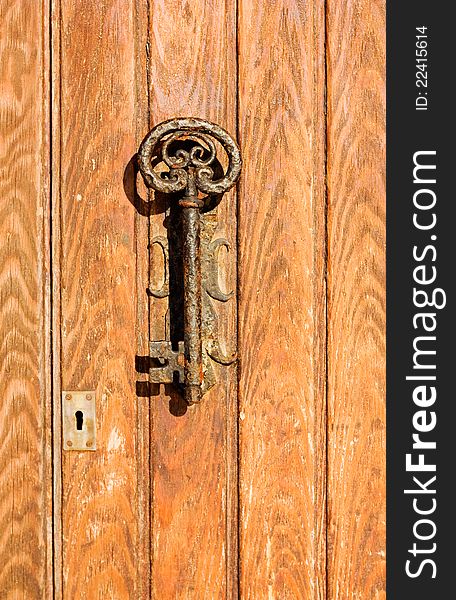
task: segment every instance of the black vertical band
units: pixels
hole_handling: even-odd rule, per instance
[[[456,333],[454,310],[455,244],[456,234],[454,230],[456,195],[453,183],[456,172],[453,147],[455,117],[453,96],[455,23],[448,3],[424,2],[420,0],[388,0],[387,5],[387,593],[390,600],[446,599],[455,595],[454,587],[455,499],[454,485],[456,450],[456,395],[452,375],[456,375],[454,337]]]

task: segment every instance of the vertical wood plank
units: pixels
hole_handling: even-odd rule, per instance
[[[49,266],[49,88],[48,4],[36,1],[26,5],[18,0],[3,0],[0,5],[0,20],[2,27],[0,44],[0,355],[0,596],[10,599],[52,598],[52,519],[51,404]]]
[[[328,286],[328,598],[347,599],[385,598],[385,250],[385,4],[383,0],[329,0],[327,17],[328,29]]]
[[[54,599],[63,599],[62,577],[63,573],[62,534],[62,420],[61,407],[61,297],[61,242],[60,219],[61,204],[60,185],[61,158],[60,117],[60,2],[50,0],[50,67],[51,89],[50,124],[51,148],[51,205],[49,226],[51,234],[51,255],[52,267],[51,284],[52,306],[52,344],[50,354],[52,358],[52,400],[53,404],[52,419],[53,441],[53,529],[54,551],[53,561],[54,581]]]
[[[240,139],[244,161],[239,203],[239,265],[240,275],[239,340],[241,359],[240,383],[240,586],[243,599],[325,599],[325,202],[324,39],[325,25],[324,2],[240,0],[239,35]]]
[[[185,413],[175,396],[162,389],[161,396],[152,396],[152,405],[153,569],[153,595],[158,598],[215,599],[237,597],[236,430],[236,366],[221,367],[217,374],[220,383],[206,395],[200,405],[191,407]],[[205,2],[188,2],[153,0],[150,10],[150,91],[151,125],[175,116],[195,116],[211,120],[226,128],[234,137],[236,132],[236,20],[234,0],[212,0]],[[215,236],[225,236],[236,248],[236,201],[234,192],[229,192],[222,200],[218,208],[218,229]],[[235,301],[230,301],[220,310],[221,338],[229,351],[234,348],[236,339]],[[169,300],[154,300],[151,306],[151,339],[164,339],[163,321]],[[232,252],[227,259],[227,289],[233,289],[236,284],[235,256]],[[166,235],[163,213],[151,218],[151,236]],[[151,276],[156,277],[156,267],[152,259]]]
[[[97,449],[95,453],[64,451],[62,465],[63,509],[63,598],[149,598],[150,568],[148,506],[148,405],[136,396],[135,356],[145,354],[147,347],[147,222],[141,223],[135,213],[132,175],[128,165],[138,146],[138,132],[143,129],[145,88],[145,42],[140,32],[148,27],[143,18],[143,4],[109,0],[92,3],[61,0],[60,19],[61,35],[60,58],[61,201],[60,216],[61,260],[62,390],[96,390],[97,407]]]

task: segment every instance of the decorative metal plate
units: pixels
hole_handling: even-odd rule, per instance
[[[63,446],[64,450],[92,451],[96,450],[96,422],[95,399],[95,391],[62,391],[63,440]]]

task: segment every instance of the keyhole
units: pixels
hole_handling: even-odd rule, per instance
[[[76,424],[76,429],[79,431],[81,431],[83,427],[83,412],[79,410],[75,412]]]

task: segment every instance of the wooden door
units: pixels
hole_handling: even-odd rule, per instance
[[[7,599],[223,599],[385,599],[385,2],[356,0],[227,0],[167,1],[1,0],[0,83],[1,168],[0,269],[0,411],[0,597]],[[163,255],[153,240],[165,232],[165,213],[135,175],[135,152],[151,125],[175,116],[196,116],[216,122],[237,138],[244,159],[240,184],[219,203],[217,234],[230,240],[231,251],[220,256],[221,286],[237,291],[233,300],[217,307],[222,345],[238,351],[238,364],[217,369],[218,382],[199,405],[187,409],[174,391],[147,383],[148,342],[163,335],[166,302],[147,293],[163,276]],[[77,451],[62,447],[61,393],[95,391],[97,450]]]

